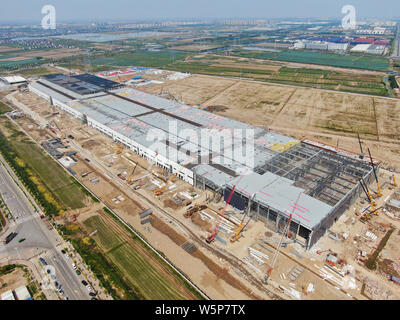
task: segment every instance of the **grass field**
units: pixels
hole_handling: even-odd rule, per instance
[[[265,81],[293,85],[304,86],[350,92],[369,94],[384,96],[388,95],[387,89],[380,76],[376,75],[361,75],[329,70],[301,68],[285,67],[275,66],[275,71],[267,65],[246,61],[247,62],[221,58],[217,61],[213,56],[206,56],[201,59],[193,59],[187,62],[176,62],[167,66],[168,69],[184,72],[213,75],[249,78],[261,81]]]
[[[81,190],[73,181],[71,177],[48,155],[14,126],[10,121],[0,123],[2,127],[6,127],[9,133],[8,140],[11,146],[15,151],[17,158],[21,159],[23,163],[29,167],[35,177],[39,179],[40,182],[44,187],[64,209],[75,209],[84,207],[84,201],[86,196]]]
[[[160,271],[160,263],[150,253],[150,258],[141,251],[146,249],[137,237],[132,239],[139,245],[135,247],[125,238],[114,230],[99,216],[94,216],[84,221],[84,226],[91,232],[98,230],[93,237],[96,243],[102,251],[102,254],[116,266],[119,274],[123,278],[123,282],[127,284],[130,288],[135,288],[135,294],[139,299],[166,300],[187,299],[188,290],[183,284],[184,279],[179,279],[181,284],[173,283],[170,277],[166,277],[164,273]]]
[[[269,52],[247,51],[236,50],[233,54],[237,56],[252,58],[272,60],[285,61],[309,64],[324,65],[338,67],[384,71],[388,71],[389,67],[388,59],[381,57],[347,55],[344,56],[330,53],[325,53],[301,51],[294,51],[290,50],[281,52]]]
[[[0,114],[3,114],[9,111],[11,111],[11,108],[6,105],[6,104],[1,101],[0,102]]]
[[[168,50],[157,52],[143,52],[123,53],[109,54],[105,56],[91,58],[91,63],[94,67],[96,65],[115,66],[137,66],[158,67],[162,67],[171,63],[177,60],[181,60],[185,58],[188,54],[184,52],[180,51]]]

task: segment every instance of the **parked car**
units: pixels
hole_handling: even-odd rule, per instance
[[[47,265],[47,261],[46,263],[45,259],[41,258],[39,258],[39,260],[43,265]]]
[[[76,265],[73,263],[72,262],[72,266],[74,269],[75,271],[77,269]]]
[[[95,296],[97,295],[93,292],[89,292],[89,295],[94,297]]]
[[[93,297],[92,296],[91,300],[99,300],[97,298]]]
[[[62,254],[66,254],[66,252],[63,248],[61,251]]]
[[[90,293],[92,290],[91,286],[89,285],[88,284],[87,289]]]
[[[88,162],[89,162],[91,161],[87,158],[83,159]]]
[[[82,280],[81,283],[85,286],[89,285],[87,284],[89,283],[84,280]]]
[[[79,269],[78,269],[75,271],[77,275],[81,275],[81,273]]]

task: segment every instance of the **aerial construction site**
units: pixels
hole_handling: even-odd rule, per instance
[[[377,285],[377,274],[364,267],[390,232],[385,250],[388,257],[397,254],[389,248],[399,235],[393,232],[399,206],[395,173],[382,168],[382,161],[376,158],[359,136],[355,148],[348,151],[308,137],[297,138],[227,117],[200,106],[189,105],[175,99],[170,99],[125,85],[121,79],[110,80],[91,74],[54,74],[29,81],[27,88],[10,94],[6,98],[20,111],[9,115],[32,139],[38,143],[87,189],[158,251],[207,297],[215,299],[374,299],[399,297],[399,291],[390,279],[385,285]],[[62,219],[83,224],[99,211],[92,203],[87,209],[67,211]],[[389,274],[398,256],[374,261]],[[101,213],[106,224],[113,225],[113,220]],[[238,144],[242,147],[241,156],[234,153]]]

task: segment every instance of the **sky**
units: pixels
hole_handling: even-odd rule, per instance
[[[128,21],[170,19],[243,18],[262,18],[266,19],[283,18],[336,18],[341,20],[343,16],[341,9],[344,5],[351,4],[356,8],[357,18],[400,18],[400,0],[297,0],[140,0],[11,0],[1,0],[0,24],[11,22],[26,22],[39,24],[43,16],[40,11],[44,5],[50,4],[55,7],[57,22],[92,21]]]

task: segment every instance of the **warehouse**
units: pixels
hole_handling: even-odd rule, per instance
[[[112,81],[85,74],[74,78],[63,75],[48,76],[29,84],[29,89],[36,94],[130,149],[141,156],[176,175],[181,179],[198,188],[221,194],[226,200],[233,189],[231,205],[242,211],[250,205],[252,218],[264,221],[267,227],[279,232],[290,215],[292,219],[290,229],[292,238],[309,249],[359,195],[361,189],[358,182],[361,177],[370,181],[372,170],[370,165],[355,155],[308,140],[303,141],[202,110],[119,85]]]

